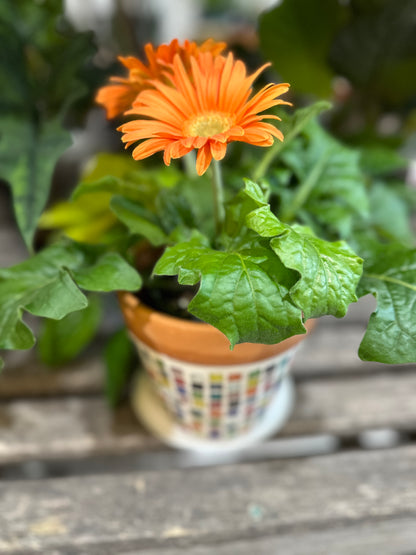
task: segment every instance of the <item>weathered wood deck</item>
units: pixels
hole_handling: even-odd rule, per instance
[[[127,554],[141,553],[172,555],[187,553],[198,555],[270,554],[409,555],[416,554],[416,365],[390,366],[361,362],[355,354],[364,329],[363,322],[370,309],[367,302],[355,306],[346,320],[324,319],[299,353],[293,369],[296,385],[296,409],[281,434],[257,447],[226,458],[206,458],[166,448],[140,428],[127,404],[111,413],[103,397],[103,368],[99,357],[92,354],[75,365],[50,373],[28,353],[15,354],[0,379],[0,553],[85,554]],[[22,251],[17,237],[4,244],[2,237],[12,237],[0,217],[1,265],[17,261]]]

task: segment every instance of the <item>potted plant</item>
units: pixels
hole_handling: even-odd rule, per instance
[[[281,111],[290,85],[269,83],[254,92],[254,83],[269,65],[249,74],[243,62],[225,51],[227,45],[210,40],[202,44],[175,41],[157,48],[147,44],[145,62],[133,57],[120,58],[128,73],[99,90],[96,101],[105,107],[110,118],[123,115],[125,120],[118,128],[126,147],[134,146],[131,155],[102,158],[76,188],[70,200],[43,215],[41,226],[62,228],[66,233],[18,266],[0,271],[1,348],[31,348],[35,338],[21,319],[24,312],[55,319],[88,306],[88,299],[82,291],[121,291],[120,304],[147,371],[173,416],[155,427],[162,437],[179,445],[208,448],[221,442],[233,448],[269,434],[287,415],[291,392],[286,376],[296,345],[307,331],[308,321],[327,314],[343,318],[350,303],[371,292],[379,301],[359,350],[362,359],[393,363],[416,361],[415,275],[416,253],[408,226],[400,237],[380,203],[391,202],[397,193],[392,187],[383,201],[379,184],[362,170],[358,152],[337,142],[317,121],[318,114],[330,107],[325,101],[297,110]],[[163,161],[150,162],[156,153],[163,153]],[[139,396],[147,391],[147,383],[140,383]],[[176,426],[174,440],[165,426]]]

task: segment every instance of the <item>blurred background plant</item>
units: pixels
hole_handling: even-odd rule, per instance
[[[64,200],[80,179],[85,186],[103,179],[110,173],[121,180],[137,165],[127,156],[119,157],[122,147],[115,125],[106,121],[104,111],[93,104],[94,91],[110,76],[121,72],[116,55],[141,55],[145,42],[167,42],[173,38],[202,40],[210,37],[225,41],[252,69],[265,59],[274,62],[264,80],[291,82],[291,101],[299,108],[322,98],[334,104],[331,111],[324,102],[308,115],[309,125],[302,120],[302,133],[278,146],[280,163],[273,166],[268,181],[276,206],[289,222],[296,208],[300,221],[329,239],[343,238],[355,243],[358,252],[365,250],[369,235],[412,245],[409,215],[415,204],[416,112],[416,0],[284,0],[280,2],[237,0],[179,0],[175,1],[83,0],[3,0],[0,7],[0,74],[3,85],[0,103],[0,175],[9,186],[0,189],[4,202],[8,202],[8,190],[13,198],[17,223],[29,251],[43,244],[47,235],[36,228],[63,230],[72,239],[97,243],[116,241],[120,223],[109,206],[112,183],[100,181],[103,193],[91,203],[87,193],[79,194],[69,202]],[[46,323],[40,337],[40,356],[51,365],[63,364],[83,351],[103,326],[99,301],[93,299],[89,309]],[[121,330],[107,348],[107,394],[113,404],[120,397],[124,383],[115,370],[115,359],[132,360],[129,345]],[[301,196],[293,186],[292,174],[301,181],[315,170],[319,176],[319,186],[311,185]],[[111,317],[105,319],[105,334],[115,332],[121,324],[109,302]],[[153,186],[152,161],[140,166],[141,182]],[[243,166],[251,161],[241,158],[238,144],[230,154]],[[311,118],[321,112],[324,129]],[[289,130],[297,127],[289,116],[285,124]],[[119,207],[117,216],[127,219],[125,207]],[[338,205],[338,212],[324,210],[328,206]],[[47,200],[53,208],[43,213]],[[254,177],[263,177],[264,167]]]

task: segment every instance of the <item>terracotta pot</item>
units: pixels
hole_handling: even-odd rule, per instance
[[[153,310],[144,305],[131,293],[120,293],[119,299],[123,314],[132,338],[136,345],[145,370],[150,377],[157,392],[178,426],[190,437],[224,441],[250,435],[257,438],[256,429],[263,430],[261,422],[271,405],[276,405],[276,398],[283,395],[283,384],[299,343],[305,336],[300,334],[275,345],[268,345],[247,343],[237,345],[231,351],[227,338],[215,328],[208,324],[179,319]],[[281,401],[281,407],[276,407],[274,421],[270,423],[274,432],[276,420],[285,420],[291,407],[287,398]],[[286,384],[286,398],[289,394],[290,384]],[[314,322],[307,322],[307,328],[311,328]],[[259,440],[267,433],[264,429]],[[285,415],[280,414],[285,405]]]

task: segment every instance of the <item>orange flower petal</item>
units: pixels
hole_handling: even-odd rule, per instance
[[[154,139],[149,139],[143,142],[139,145],[133,150],[132,155],[135,160],[140,160],[148,157],[152,155],[165,149],[166,147],[166,139],[160,139],[152,138]]]
[[[173,39],[170,44],[162,44],[156,49],[149,43],[145,45],[146,63],[133,56],[119,57],[120,62],[128,71],[127,78],[111,77],[110,82],[126,85],[126,89],[132,89],[130,95],[127,91],[122,95],[124,100],[120,99],[121,93],[119,89],[104,87],[98,91],[97,102],[106,109],[108,119],[117,116],[129,109],[139,92],[154,86],[151,82],[152,79],[162,79],[167,67],[173,64],[174,59],[177,54],[186,66],[189,67],[191,57],[197,57],[204,53],[210,53],[214,56],[220,54],[225,47],[225,43],[209,39],[199,46],[194,42],[186,41],[180,46],[178,39]],[[104,93],[100,93],[103,89],[107,89]]]
[[[226,144],[221,142],[215,141],[210,141],[210,148],[212,156],[216,161],[223,159],[226,153]]]
[[[196,162],[196,169],[199,176],[203,175],[207,170],[212,159],[211,150],[208,142],[204,147],[200,148],[198,151]]]
[[[136,98],[133,109],[127,112],[139,118],[123,125],[119,128],[123,133],[122,141],[130,145],[134,141],[153,142],[136,152],[136,156],[143,156],[145,152],[164,150],[164,162],[169,165],[172,158],[180,158],[193,149],[197,149],[197,171],[199,175],[205,173],[212,159],[221,160],[225,156],[228,142],[239,141],[259,146],[270,146],[275,139],[284,140],[281,131],[264,119],[279,120],[274,114],[261,113],[279,104],[289,104],[278,97],[289,89],[287,84],[271,84],[264,87],[256,94],[252,95],[252,83],[267,64],[258,69],[255,73],[249,75],[243,62],[234,59],[232,54],[215,56],[210,52],[199,52],[199,55],[185,57],[175,53],[169,71],[164,71],[162,78],[151,80],[152,87],[142,91]],[[166,60],[173,54],[167,47],[161,51]],[[191,43],[184,43],[188,54],[193,50]],[[147,53],[149,59],[157,54],[149,48]]]

